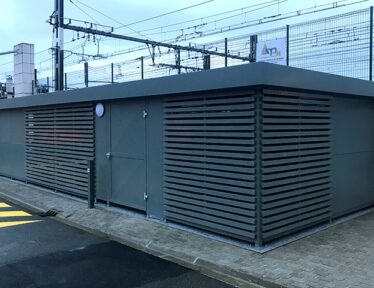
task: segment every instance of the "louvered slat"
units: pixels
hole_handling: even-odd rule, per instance
[[[47,187],[63,192],[74,194],[81,196],[86,196],[88,192],[87,160],[93,160],[95,147],[94,138],[94,116],[93,107],[90,103],[71,106],[58,106],[42,108],[34,108],[25,111],[26,147],[26,164],[27,180],[31,183],[33,183]]]
[[[261,133],[262,153],[262,185],[262,235],[265,242],[286,234],[308,227],[322,221],[329,219],[330,215],[331,149],[331,97],[326,95],[314,95],[303,93],[269,90],[265,90],[262,102],[262,129]]]
[[[253,240],[255,236],[255,142],[255,105],[253,91],[242,91],[174,97],[166,98],[164,104],[164,187],[166,218],[171,221],[198,227],[203,229],[249,241]]]

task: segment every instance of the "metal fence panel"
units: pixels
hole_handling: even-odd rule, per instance
[[[365,9],[339,15],[290,26],[289,54],[290,66],[356,78],[369,80],[370,46],[370,28],[372,24],[370,18],[370,9]]]
[[[368,8],[347,13],[296,24],[259,32],[232,37],[227,39],[228,49],[228,54],[246,57],[250,56],[251,48],[250,35],[257,35],[258,41],[265,41],[283,38],[288,38],[288,54],[289,66],[361,79],[370,80],[370,71],[373,61],[371,50],[373,49],[372,8]],[[114,74],[115,82],[130,81],[141,78],[142,73],[145,79],[178,74],[173,52],[160,50],[154,63],[149,55],[144,57],[144,72],[140,72],[140,60],[138,59],[113,64],[114,72],[110,72],[110,65],[90,68],[89,83],[95,85],[102,83],[109,83],[110,73]],[[179,69],[181,73],[186,73],[204,70],[203,63],[204,54],[193,52],[181,51],[181,67],[190,67]],[[225,39],[203,44],[195,44],[196,47],[218,52],[225,53]],[[211,56],[210,69],[225,67],[225,57]],[[228,58],[228,66],[241,65],[249,62]],[[73,88],[80,86],[69,85],[67,86]],[[71,72],[75,75],[78,72]]]

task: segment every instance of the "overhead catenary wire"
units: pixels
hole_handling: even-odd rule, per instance
[[[147,37],[143,35],[143,34],[130,27],[127,27],[128,26],[110,16],[88,5],[78,0],[75,1],[79,2],[82,5],[92,10],[93,10],[103,16],[123,26],[123,25],[125,26],[130,30],[138,34],[142,37]],[[211,1],[215,1],[213,0],[208,0]],[[151,38],[150,40],[152,40]]]
[[[95,23],[101,25],[97,20],[88,13],[81,8],[76,4],[75,3],[73,0],[69,0],[70,3],[72,4],[79,10],[88,17]],[[77,2],[79,2],[78,0]]]
[[[177,26],[194,22],[201,21],[215,17],[232,13],[237,12],[241,12],[240,14],[236,14],[231,17],[236,17],[236,16],[251,12],[252,11],[246,11],[246,9],[248,9],[260,6],[269,4],[273,4],[273,5],[278,1],[276,0],[272,0],[270,1],[262,2],[257,4],[251,5],[244,7],[227,11],[222,12],[202,17],[192,19],[179,22],[161,26],[151,28],[143,30],[141,32],[145,32],[157,30],[162,30],[170,27]],[[183,28],[179,28],[181,29],[185,29],[185,27]],[[131,25],[131,22],[130,24],[127,25]]]
[[[82,1],[77,0],[75,0],[83,5],[84,5],[88,8],[92,9],[95,11],[117,23],[122,24],[119,21],[107,15],[88,5],[81,2]],[[129,35],[140,34],[142,37],[150,39],[151,34],[147,35],[142,34],[142,32],[146,31],[155,30],[153,29],[148,29],[140,31],[136,31],[129,27],[127,27],[131,30],[135,32],[133,33],[127,34]],[[216,15],[221,15],[235,11],[241,10],[243,11],[247,8],[262,5],[260,4],[255,4],[257,5],[253,5],[225,12],[216,14],[211,16],[207,16],[207,17],[218,16]],[[180,22],[175,24],[170,24],[163,27],[170,27],[170,26],[179,24],[183,23],[187,23],[192,21],[196,21],[196,19],[192,19],[194,20]],[[196,7],[196,5],[192,5],[178,10],[179,11],[189,8],[194,7]],[[262,4],[267,3],[273,3],[278,0],[273,0],[271,1],[265,2]],[[207,2],[203,2],[199,4],[201,5],[206,3]],[[163,14],[162,15],[154,16],[155,17],[161,17]],[[201,19],[201,20],[207,18],[205,17],[202,18],[198,18]],[[76,50],[76,48],[74,48],[70,50]],[[107,40],[114,40],[112,39],[104,39]],[[143,47],[145,46],[141,46],[145,49],[148,49]],[[165,13],[167,14],[171,13],[170,11],[169,13]]]
[[[167,43],[145,39],[136,38],[122,35],[112,33],[112,31],[110,32],[103,31],[96,29],[92,29],[92,23],[90,24],[91,28],[77,26],[71,25],[71,21],[67,24],[63,24],[63,28],[74,31],[81,32],[88,34],[99,35],[114,38],[142,43],[147,45],[149,50],[151,44],[153,52],[150,51],[152,58],[154,62],[154,47],[159,47],[157,48],[164,47],[180,50],[180,49],[198,52],[206,54],[223,56],[224,54],[220,52],[212,51],[207,50],[203,48],[197,48],[189,46],[190,47],[183,46]],[[228,57],[226,53],[226,57],[245,60],[249,58],[247,57],[238,56],[232,55],[228,55]],[[120,22],[109,16],[99,12],[100,13],[118,22]],[[85,4],[89,8],[97,10]],[[83,3],[81,1],[77,0],[79,3]],[[211,2],[214,0],[209,0],[207,2]],[[52,22],[49,23],[52,24]]]
[[[269,23],[276,21],[284,20],[299,16],[313,13],[320,12],[332,9],[360,3],[369,1],[367,0],[358,0],[351,3],[343,4],[339,4],[348,0],[341,0],[339,1],[331,2],[326,4],[322,4],[315,7],[311,7],[305,8],[301,10],[294,10],[286,13],[254,19],[247,21],[242,21],[241,23],[231,24],[224,26],[215,28],[208,31],[211,34],[205,34],[205,36],[209,36],[220,33],[233,31],[238,29],[247,28],[251,26],[259,25]],[[235,15],[213,20],[208,22],[205,22],[201,24],[196,26],[205,26],[226,20],[232,17],[241,15],[243,14],[237,14]],[[170,30],[162,30],[163,34],[173,33],[188,30],[194,29],[195,26],[191,26],[182,28]],[[183,41],[189,40],[198,37],[202,37],[199,35],[195,37],[189,37],[183,38]],[[168,41],[173,41],[173,38],[165,40]],[[257,10],[245,12],[247,13],[252,12]],[[155,33],[153,34],[147,34],[150,35],[159,34]],[[332,5],[332,7],[328,7]]]
[[[195,19],[180,22],[167,25],[160,27],[149,29],[138,31],[141,33],[146,31],[150,31],[155,29],[171,27],[173,26],[200,20],[207,19],[218,16],[228,14],[233,12],[242,11],[245,13],[249,13],[249,11],[244,11],[247,9],[258,6],[271,3],[277,3],[278,0],[273,0],[269,1],[262,2],[257,4],[244,7],[223,12],[210,15]],[[212,1],[205,1],[176,10],[168,12],[163,14],[150,17],[156,19],[164,16],[164,14],[168,15],[192,8],[211,2]],[[86,8],[90,8],[94,11],[98,12],[104,16],[104,14],[96,9],[78,0],[74,0],[74,1],[86,6]],[[41,51],[36,52],[35,55],[40,54],[44,52],[48,51],[52,48],[48,48]],[[81,47],[81,45],[78,45],[77,47],[69,50],[75,51]],[[148,19],[139,20],[137,23],[150,20],[149,17]],[[68,41],[63,44],[68,44],[75,41]],[[37,63],[40,64],[47,61],[47,59]],[[143,45],[140,50],[147,49]],[[93,18],[97,24],[97,20],[90,16],[89,16],[92,20]],[[169,39],[166,41],[172,41],[175,39]],[[132,25],[135,23],[130,23],[126,25]],[[152,35],[145,35],[146,38],[150,36]],[[134,30],[134,34],[139,32]],[[5,63],[0,65],[1,66],[5,65]],[[113,17],[113,21],[116,21]],[[6,64],[12,64],[10,62]],[[117,27],[116,29],[121,29]],[[182,29],[187,29],[186,27]],[[237,16],[239,15],[234,15]]]
[[[230,44],[233,40],[237,39],[240,40],[240,39],[244,40],[248,37],[242,36],[240,37],[238,37],[230,39]],[[244,44],[244,43],[239,45],[239,44],[239,43],[235,45],[237,46],[241,46],[242,50],[243,49],[245,45]],[[297,42],[304,41],[303,39],[299,39],[301,40],[297,40],[299,41]],[[321,30],[321,34],[324,31],[326,30]],[[305,40],[306,42],[311,41],[309,40]],[[233,45],[232,44],[231,49],[233,49]],[[302,44],[305,45],[307,45],[307,43]],[[317,31],[316,29],[315,31]]]
[[[109,57],[113,56],[122,55],[121,53],[117,53],[113,54],[114,53],[109,53],[105,55],[105,57]],[[49,50],[50,48],[40,51],[39,51],[35,54],[40,54],[44,52]],[[190,37],[185,37],[187,38],[181,40],[186,41],[186,39],[194,39],[194,37],[192,36]],[[174,23],[161,27],[167,27],[172,25],[176,25],[179,23]],[[217,14],[212,14],[214,15],[209,15],[204,18],[207,19]],[[129,48],[129,52],[133,52],[136,51],[135,47],[130,50]],[[0,64],[1,66],[4,65],[12,63],[10,62],[8,63],[6,63]],[[231,11],[225,11],[227,12],[222,12],[224,15],[229,12]],[[129,53],[124,50],[123,49],[123,54]],[[165,41],[171,41],[174,39],[172,38],[169,39]],[[69,42],[64,42],[67,44],[73,41],[67,41]],[[241,9],[234,9],[237,11],[244,8],[239,8]],[[186,22],[188,21],[184,21],[182,22],[178,22],[181,23]],[[47,58],[45,62],[49,61],[48,60]],[[240,28],[236,28],[239,29],[244,28],[242,27]],[[267,1],[270,2],[275,2],[273,1]],[[154,29],[159,29],[157,28],[151,28]],[[359,1],[362,2],[366,2],[364,1]],[[194,21],[192,20],[187,20],[190,21]],[[257,25],[257,23],[253,24],[256,25]],[[138,49],[138,50],[142,50],[143,48],[142,49]],[[343,1],[339,1],[337,2],[341,2]],[[152,29],[148,29],[146,30],[150,30]],[[220,14],[222,15],[221,13],[217,13]],[[40,61],[39,63],[36,64],[40,64]],[[233,11],[235,10],[230,10]]]
[[[348,0],[340,0],[342,1],[333,2],[333,6],[329,7],[332,3],[324,4],[317,6],[317,10],[313,7],[309,7],[305,9],[288,12],[277,16],[278,17],[264,17],[250,20],[235,24],[229,24],[231,25],[216,28],[205,31],[204,34],[196,35],[187,35],[176,40],[175,37],[164,40],[165,43],[174,43],[187,41],[192,39],[205,37],[241,29],[278,21],[309,14],[336,8],[343,7],[343,5],[336,6],[335,2],[336,3],[346,2]],[[144,50],[143,46],[137,46],[132,48],[105,55],[107,57],[117,56],[125,54],[132,52]],[[345,6],[352,5],[358,3],[365,2],[368,0],[359,0],[352,3],[345,4]],[[217,21],[217,20],[211,22],[213,23]]]
[[[260,4],[249,6],[247,7],[256,7],[258,8],[256,8],[249,11],[244,12],[246,13],[253,12],[258,10],[266,8],[277,4],[278,3],[277,0],[273,1],[263,2],[264,3]],[[163,43],[172,43],[179,42],[173,38],[171,39],[169,39],[165,42]],[[143,46],[140,47],[142,48],[134,48],[136,49],[132,51],[139,51],[144,49],[148,49]],[[263,4],[269,4],[261,7],[258,7],[258,6],[263,5]],[[120,54],[113,54],[113,56],[122,55]],[[288,0],[284,0],[281,2],[285,2]],[[110,57],[108,54],[106,57]],[[237,14],[236,16],[240,15],[241,14]],[[196,47],[196,45],[193,46]],[[125,54],[127,53],[122,53]]]
[[[79,0],[74,0],[79,3],[87,8],[88,8],[105,17],[117,23],[117,24],[124,25],[123,23],[108,15],[87,4],[86,4]],[[128,29],[139,35],[143,37],[146,37],[138,31],[130,27],[127,27],[127,25],[124,26],[128,28]]]
[[[145,22],[159,18],[173,14],[189,9],[197,7],[214,1],[216,0],[209,0],[207,1],[201,2],[196,4],[185,7],[172,11],[168,12],[158,15],[154,16],[141,20],[126,24],[122,24],[121,26],[117,27],[115,27],[116,30],[133,25]]]
[[[317,50],[314,52],[318,54],[306,54],[309,55],[317,55],[313,59],[307,60],[311,57],[303,56],[305,48],[310,46],[311,36],[305,39],[305,34],[309,30],[304,30],[297,33],[298,34],[293,33],[294,37],[298,35],[296,39],[292,40],[291,38],[291,42],[293,49],[297,49],[303,53],[298,56],[294,50],[294,53],[293,61],[298,61],[297,67],[310,67],[314,69],[333,69],[328,71],[334,71],[337,73],[354,73],[359,77],[366,77],[362,73],[363,70],[361,68],[356,71],[358,72],[350,71],[347,62],[342,63],[340,67],[336,64],[335,66],[333,60],[328,60],[336,53],[327,47],[336,47],[334,46],[330,46],[328,42],[321,43],[322,46],[317,49],[324,49],[322,50]],[[334,16],[322,19],[318,22],[313,21],[312,23],[305,23],[294,25],[293,28],[294,29],[300,26],[303,27],[314,27],[315,23],[321,23],[318,29],[313,28],[313,34],[318,33],[322,35],[327,41],[329,38],[327,34],[330,34],[331,31],[322,24],[328,21],[340,21],[337,24],[342,22],[339,20],[333,20],[336,19],[347,19],[348,22],[352,18],[362,14],[363,15],[367,15],[367,9],[353,13],[342,14],[342,15],[338,17]],[[361,38],[369,33],[361,33],[357,35],[361,39],[359,43],[355,40],[347,43],[343,50],[338,50],[347,55],[352,54],[354,50],[355,55],[352,59],[352,63],[361,64],[366,62],[364,55],[359,55],[356,53],[362,53],[368,49],[365,48],[366,38]],[[274,39],[277,37],[284,37],[284,35],[279,32],[284,32],[284,29],[279,29],[275,31],[261,32],[259,35],[264,39]],[[233,43],[230,47],[232,48],[237,47],[238,51],[247,51],[249,47],[245,48],[248,35],[241,35],[241,42]],[[351,27],[357,27],[357,25],[367,25],[361,29],[367,30],[368,22],[360,22],[358,19],[357,22],[349,22]],[[154,68],[152,75],[158,74],[158,76],[163,75],[160,70]],[[336,29],[335,33],[340,32],[340,23],[339,26],[334,26]],[[230,38],[230,44],[235,39],[240,40],[239,35],[235,38]],[[185,62],[187,66],[191,66],[187,63],[193,63],[193,59],[189,62]],[[130,80],[126,77],[121,80],[123,81]],[[130,67],[124,66],[127,72]],[[276,34],[266,35],[271,32],[272,33],[276,32]],[[355,46],[360,45],[360,50]],[[167,58],[162,58],[164,63]],[[167,71],[169,70],[165,69],[161,71]],[[308,35],[312,35],[310,31]],[[216,61],[213,57],[212,61]],[[131,73],[136,74],[136,71]],[[97,77],[101,77],[99,74]]]

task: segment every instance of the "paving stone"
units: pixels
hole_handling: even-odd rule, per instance
[[[43,189],[0,178],[0,196],[31,208],[44,211],[52,208],[61,212],[56,216],[60,220],[85,229],[104,234],[128,245],[174,261],[179,261],[183,264],[199,270],[214,271],[229,274],[244,281],[252,281],[267,287],[292,287],[296,288],[345,287],[370,288],[374,287],[374,211],[366,214],[264,254],[260,254],[234,245],[168,226],[163,223],[158,223],[132,213],[103,207],[88,210],[86,201],[49,192]]]

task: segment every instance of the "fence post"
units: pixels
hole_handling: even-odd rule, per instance
[[[210,55],[204,55],[203,58],[203,69],[206,70],[210,70],[211,62],[211,60]]]
[[[32,95],[34,95],[36,91],[38,81],[37,83],[37,69],[34,69],[34,78],[32,87],[33,91],[32,89]]]
[[[114,83],[114,65],[115,64],[111,63],[111,83]]]
[[[88,79],[88,62],[85,62],[84,65],[84,72],[85,86],[88,87],[89,80]]]
[[[88,184],[88,208],[90,209],[94,208],[95,204],[95,188],[94,190],[95,185],[94,180],[94,161],[92,160],[88,160],[87,163]]]
[[[289,25],[287,25],[286,28],[286,65],[289,66],[289,37],[290,39],[289,34]]]
[[[252,63],[256,62],[256,51],[258,39],[258,35],[251,35],[250,38],[250,56],[249,54],[250,62]]]
[[[37,74],[37,69],[34,69],[34,80],[36,86],[37,84],[38,79]]]
[[[373,6],[371,6],[370,9],[370,35],[369,60],[369,80],[372,81],[373,81],[373,24]]]
[[[144,57],[142,56],[140,57],[141,63],[141,80],[144,80]]]
[[[176,54],[177,61],[176,61],[178,72],[178,74],[181,74],[181,56],[180,49],[177,49]]]
[[[225,39],[225,67],[229,66],[228,65],[228,41],[226,37]]]

